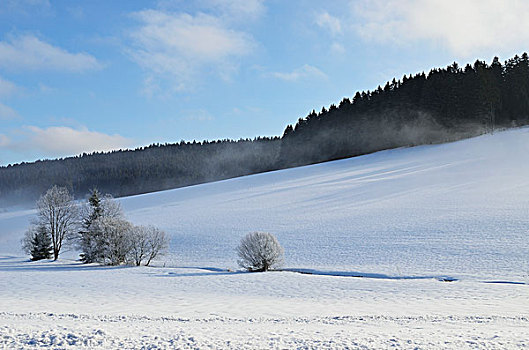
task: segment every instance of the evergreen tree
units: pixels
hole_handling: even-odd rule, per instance
[[[23,250],[31,256],[31,260],[35,261],[43,259],[48,259],[52,257],[52,253],[53,251],[51,237],[49,233],[44,225],[34,225],[25,233],[25,237],[22,241],[22,246]]]
[[[92,209],[92,212],[89,217],[85,224],[89,226],[91,222],[101,216],[102,213],[101,202],[100,194],[97,188],[93,188],[91,195],[88,200],[89,203]]]
[[[97,188],[92,189],[90,197],[88,199],[88,205],[85,210],[84,217],[82,221],[82,228],[79,232],[79,247],[82,252],[80,255],[80,260],[85,263],[91,263],[96,261],[98,256],[97,247],[99,246],[97,243],[97,236],[96,238],[92,229],[91,231],[91,226],[94,221],[101,217],[103,213],[103,209],[101,205],[101,199],[100,194]]]
[[[38,226],[35,232],[31,244],[32,242],[31,256],[33,257],[30,259],[34,261],[44,259],[48,259],[52,257],[52,243],[51,238],[45,227],[41,226]]]
[[[102,218],[108,218],[123,219],[123,214],[121,208],[117,202],[109,195],[101,196],[99,191],[93,188],[84,210],[82,221],[82,228],[79,232],[78,247],[81,252],[80,256],[80,260],[85,263],[100,262],[105,254],[106,244],[105,239],[101,234],[101,230],[94,228],[94,223],[98,221]]]

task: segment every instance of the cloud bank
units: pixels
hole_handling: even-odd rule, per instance
[[[499,50],[514,51],[526,49],[529,38],[529,2],[517,0],[468,0],[464,1],[446,0],[365,0],[352,2],[353,13],[357,20],[353,26],[354,31],[365,40],[389,44],[407,45],[422,42],[432,43],[444,47],[457,56],[467,57],[485,52],[495,52]]]
[[[20,36],[11,36],[6,40],[0,42],[0,67],[9,70],[47,70],[77,72],[82,72],[101,68],[101,65],[94,56],[84,53],[71,53],[63,49],[47,43],[32,35],[22,35]]]
[[[4,135],[0,134],[0,149],[3,148],[7,150],[24,153],[38,154],[44,156],[59,157],[77,155],[85,152],[88,153],[98,151],[108,151],[132,147],[133,141],[120,135],[116,134],[111,135],[95,131],[91,131],[84,127],[77,129],[64,126],[56,126],[45,128],[41,128],[34,126],[26,126],[21,129],[11,133],[10,135]]]
[[[147,72],[146,85],[146,91],[156,91],[156,85],[163,81],[170,84],[172,91],[193,90],[201,76],[206,73],[215,75],[227,80],[237,68],[240,58],[251,53],[256,45],[252,37],[247,33],[233,28],[225,14],[243,10],[243,3],[237,1],[229,4],[222,2],[215,2],[222,10],[220,14],[214,15],[200,12],[194,15],[186,13],[161,10],[146,10],[134,13],[133,16],[140,25],[130,32],[131,46],[128,50],[129,56]],[[253,9],[250,13],[258,13],[259,9]],[[249,2],[255,4],[260,5],[260,2]]]

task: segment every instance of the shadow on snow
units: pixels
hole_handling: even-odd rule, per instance
[[[50,260],[46,260],[32,261],[28,259],[17,259],[17,257],[4,257],[0,257],[0,271],[4,272],[27,271],[81,271],[104,270],[111,270],[128,268],[132,266],[123,265],[119,266],[108,266],[96,264],[85,264],[78,262],[60,260],[56,261]]]
[[[430,275],[422,276],[418,275],[402,276],[394,276],[385,274],[373,273],[364,273],[352,271],[324,271],[312,269],[296,268],[289,268],[281,270],[283,271],[293,272],[303,274],[325,276],[346,277],[363,278],[378,279],[401,280],[417,280],[436,279],[443,282],[451,282],[458,281],[458,279],[452,277],[446,276],[440,276]]]
[[[131,265],[110,266],[95,264],[86,264],[76,261],[61,260],[57,261],[48,260],[34,261],[13,256],[0,256],[0,272],[31,271],[92,271],[113,270],[131,268],[136,267]],[[268,272],[288,272],[306,275],[359,278],[372,279],[403,280],[421,280],[434,279],[443,282],[457,282],[457,278],[444,275],[390,275],[378,273],[366,273],[354,271],[329,271],[304,268],[284,268],[286,269],[271,270]],[[254,274],[260,272],[251,272],[244,270],[233,270],[215,267],[183,266],[167,267],[151,267],[152,269],[169,270],[173,269],[178,271],[171,271],[159,274],[153,274],[154,277],[183,277],[216,276]],[[482,283],[493,284],[529,285],[527,282],[499,280],[493,280],[491,281],[481,281]],[[185,270],[192,270],[186,273]]]

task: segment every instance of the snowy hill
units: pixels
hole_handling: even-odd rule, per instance
[[[153,222],[169,232],[173,238],[172,250],[176,263],[222,266],[233,266],[235,261],[234,248],[242,235],[255,229],[274,232],[285,247],[288,267],[316,267],[396,274],[433,274],[478,275],[519,277],[529,271],[529,129],[525,128],[448,144],[391,150],[355,158],[263,174],[123,199],[122,203],[130,218],[141,223]]]
[[[19,243],[33,210],[0,212],[0,306],[2,323],[10,325],[0,332],[8,346],[31,344],[67,346],[140,347],[158,340],[160,346],[199,347],[363,347],[473,347],[467,340],[472,338],[475,346],[527,347],[529,247],[529,128],[522,128],[452,143],[384,151],[366,156],[120,199],[127,216],[135,223],[157,225],[171,235],[170,254],[158,261],[155,268],[107,268],[68,261],[30,263],[21,258]],[[225,269],[237,267],[235,248],[243,234],[257,230],[274,232],[285,249],[285,268],[323,276],[278,272],[262,274],[231,273]],[[161,334],[161,339],[139,338],[143,332]],[[47,330],[60,321],[65,332]],[[115,328],[116,318],[123,321],[125,331]],[[44,290],[53,290],[53,296],[46,294]],[[442,279],[457,280],[443,284]],[[107,336],[96,333],[102,328]],[[248,343],[253,334],[260,335]]]
[[[235,247],[242,236],[250,231],[261,230],[275,233],[286,250],[286,267],[319,269],[395,275],[439,275],[518,278],[529,272],[529,129],[523,128],[447,144],[391,150],[360,157],[233,179],[120,199],[126,213],[134,223],[154,224],[167,231],[172,238],[170,255],[165,259],[167,264],[174,266],[211,266],[225,268],[236,268]],[[26,212],[0,214],[5,253],[20,254],[18,246],[27,219]]]

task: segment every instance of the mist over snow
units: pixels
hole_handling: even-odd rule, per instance
[[[527,228],[529,199],[529,128],[523,128],[446,144],[395,149],[349,159],[249,176],[234,179],[119,199],[128,218],[136,224],[155,224],[171,236],[170,253],[163,262],[171,266],[212,266],[220,268],[236,268],[236,247],[241,237],[251,231],[260,230],[274,233],[285,248],[285,266],[292,268],[314,268],[365,273],[379,273],[398,276],[429,275],[438,276],[522,279],[529,271]],[[19,241],[28,219],[27,212],[7,212],[0,214],[2,251],[10,254],[19,253]]]

